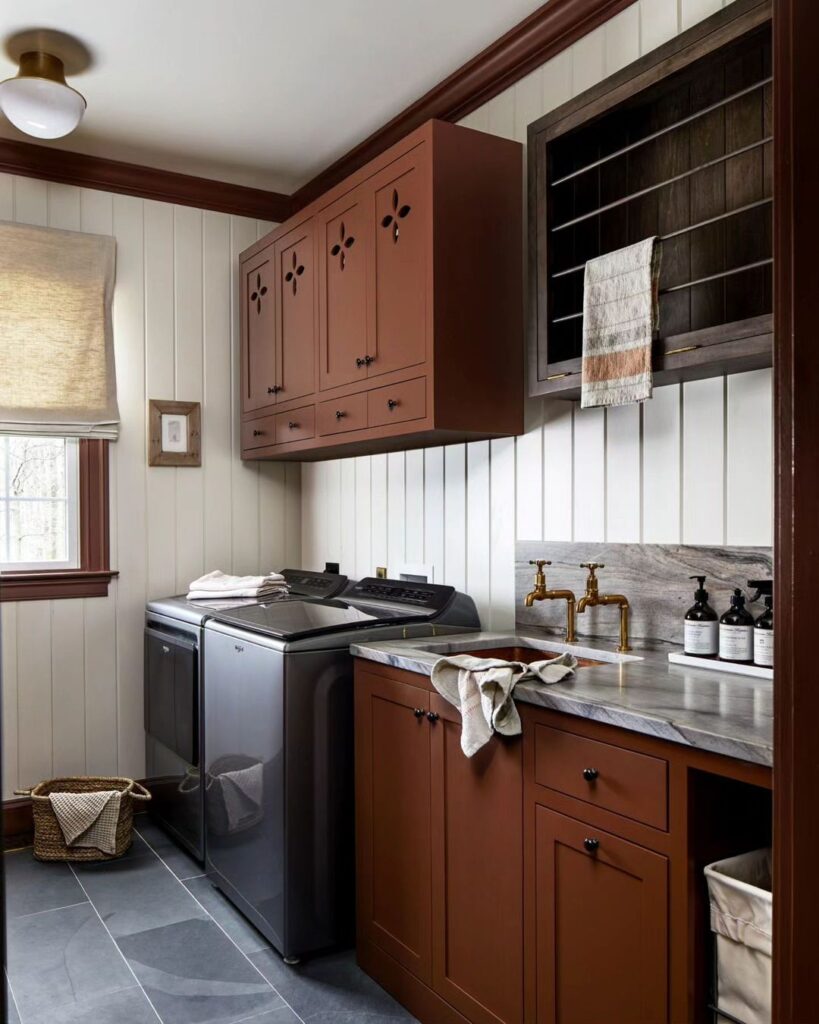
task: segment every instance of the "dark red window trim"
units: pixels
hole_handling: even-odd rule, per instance
[[[110,568],[109,540],[110,536],[109,517],[108,440],[81,439],[79,443],[79,489],[80,567],[76,569],[9,572],[0,575],[0,601],[15,601],[107,596],[111,578],[118,574]]]

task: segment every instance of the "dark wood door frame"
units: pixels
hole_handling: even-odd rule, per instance
[[[816,343],[817,297],[819,293],[819,263],[816,258],[819,196],[816,185],[819,162],[819,134],[816,130],[819,89],[816,62],[819,43],[819,4],[814,0],[774,0],[775,144],[776,197],[774,218],[775,280],[775,420],[776,427],[775,572],[777,619],[776,644],[774,806],[774,1019],[778,1024],[812,1024],[819,1019],[819,986],[816,982],[816,908],[819,904],[819,876],[815,857],[819,844],[819,746],[817,742],[819,702],[812,631],[813,606],[819,593],[819,350]]]

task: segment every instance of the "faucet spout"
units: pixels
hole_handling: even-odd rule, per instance
[[[535,601],[552,600],[565,600],[567,607],[566,630],[566,643],[576,643],[576,619],[575,615],[576,601],[574,593],[569,590],[547,590],[544,571],[543,566],[550,563],[543,560],[531,562],[529,563],[537,566],[534,590],[527,594],[524,599],[524,606],[528,608],[532,607]]]
[[[599,594],[596,572],[597,568],[605,568],[600,563],[584,563],[580,568],[589,568],[589,574],[586,586],[586,592],[577,603],[576,614],[583,614],[588,607],[615,605],[619,607],[620,613],[620,641],[617,652],[625,653],[632,649],[629,643],[629,601],[624,595],[616,594]]]

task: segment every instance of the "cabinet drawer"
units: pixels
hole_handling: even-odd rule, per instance
[[[667,830],[667,762],[661,759],[538,724],[534,735],[535,755],[535,780],[538,784],[596,806],[659,829]]]
[[[270,415],[242,423],[242,448],[247,449],[272,445],[276,442],[276,416]]]
[[[356,394],[330,401],[320,403],[318,407],[318,434],[323,435],[333,434],[365,428],[367,424],[367,402],[365,394]]]
[[[426,416],[426,378],[417,378],[393,386],[378,388],[367,393],[367,407],[368,425],[372,427],[421,418]]]
[[[279,414],[275,417],[276,421],[275,434],[277,444],[313,438],[315,434],[315,406],[307,406]]]

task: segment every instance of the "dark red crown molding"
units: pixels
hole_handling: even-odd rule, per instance
[[[634,0],[550,0],[366,139],[299,189],[293,196],[294,209],[299,209],[339,182],[429,119],[434,118],[455,122],[479,107],[583,36],[631,4]]]
[[[16,140],[0,139],[0,171],[62,183],[98,189],[227,213],[278,222],[285,220],[293,211],[292,198],[282,194],[144,166],[82,154]]]

